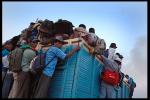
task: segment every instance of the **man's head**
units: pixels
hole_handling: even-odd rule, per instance
[[[27,44],[31,46],[33,49],[36,48],[37,45],[39,41],[40,40],[36,39],[28,38],[27,40]]]
[[[86,26],[84,24],[80,24],[79,27],[81,27],[85,29],[86,29]]]
[[[32,40],[31,45],[33,48],[36,48],[37,44],[39,43],[37,42],[41,42],[39,40],[35,38],[35,39]]]
[[[126,73],[125,77],[128,79],[129,79],[129,77]]]
[[[62,36],[56,36],[55,38],[54,45],[59,48],[61,48],[65,42],[64,41]]]
[[[110,46],[110,48],[112,48],[116,49],[117,47],[115,43],[111,43]]]
[[[118,55],[115,55],[114,60],[118,65],[121,65],[122,61],[122,59],[120,59]]]
[[[121,55],[118,57],[121,59],[125,58]]]
[[[91,33],[95,33],[95,29],[93,28],[89,28],[89,32]]]
[[[46,19],[46,20],[43,21],[39,27],[39,33],[52,34],[53,33],[53,29],[54,25],[53,21],[50,21]]]
[[[117,56],[122,60],[124,58],[120,53],[116,53]]]
[[[13,48],[14,47],[11,40],[10,40],[6,41],[6,43],[4,44],[4,48],[5,48],[11,51]]]
[[[53,31],[54,25],[53,21],[50,21],[46,19],[47,20],[42,21],[41,25],[39,26],[38,31],[39,36],[40,44],[46,45],[50,43],[50,39],[53,34]]]

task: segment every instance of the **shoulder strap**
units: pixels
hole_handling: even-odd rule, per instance
[[[56,56],[55,56],[43,67],[45,68]],[[46,55],[48,50],[45,52]],[[51,50],[51,52],[52,52],[52,51]],[[53,53],[54,53],[54,52],[53,51]],[[40,58],[41,58],[41,57],[40,56]],[[40,63],[41,65],[41,62]]]
[[[43,67],[45,68],[56,56],[55,56]]]

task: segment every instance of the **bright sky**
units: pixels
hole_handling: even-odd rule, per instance
[[[94,27],[98,36],[106,41],[107,47],[108,48],[111,42],[115,42],[117,45],[117,52],[123,54],[124,58],[123,66],[122,67],[122,71],[128,74],[134,78],[137,84],[137,88],[135,90],[134,97],[141,98],[139,97],[143,98],[147,97],[147,70],[144,70],[144,73],[145,73],[141,79],[145,78],[143,82],[144,86],[144,88],[143,89],[142,85],[138,85],[141,80],[137,77],[140,76],[143,72],[138,72],[137,74],[136,68],[132,62],[133,67],[130,68],[131,61],[133,61],[132,53],[134,49],[135,50],[140,49],[140,47],[136,49],[136,43],[141,40],[142,43],[146,44],[146,45],[141,49],[145,51],[138,51],[141,52],[145,52],[144,55],[145,53],[144,57],[142,58],[147,58],[147,51],[146,53],[147,47],[147,2],[2,2],[2,42],[4,42],[17,35],[25,28],[29,26],[30,22],[34,21],[38,18],[42,20],[47,19],[54,21],[54,22],[61,18],[61,19],[65,19],[71,21],[75,27],[79,27],[77,26],[82,23],[86,25],[87,29],[91,28],[89,27]],[[146,62],[142,63],[145,67],[143,68],[147,69],[147,59],[146,60]],[[139,95],[139,94],[142,89],[143,93],[144,94]],[[142,66],[137,68],[140,68],[137,70],[141,69]],[[137,57],[139,56],[138,55],[135,56]],[[133,70],[131,73],[131,69]]]

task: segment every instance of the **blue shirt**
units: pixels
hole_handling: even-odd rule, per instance
[[[3,50],[2,51],[2,57],[3,57],[9,54],[10,51],[6,49],[5,49]]]
[[[131,85],[133,81],[133,80],[130,76],[128,82],[130,85]]]
[[[63,59],[67,56],[66,55],[63,51],[58,48],[54,46],[51,46],[48,50],[46,54],[46,60],[45,65],[48,65],[44,68],[43,73],[44,74],[48,76],[52,77],[53,74],[58,60],[58,58]]]

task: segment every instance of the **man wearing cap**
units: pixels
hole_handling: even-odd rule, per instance
[[[100,98],[116,98],[116,93],[115,88],[119,85],[114,85],[114,86],[110,84],[106,83],[102,78],[101,82],[100,91]],[[107,71],[106,70],[118,72],[119,73],[120,72],[120,68],[119,67],[121,64],[121,59],[119,57],[115,57],[115,59],[114,60],[110,60],[104,56],[102,54],[103,62],[104,60],[104,65],[102,75],[103,77],[103,72]]]
[[[103,55],[108,58],[108,59],[113,60],[113,57],[115,53],[117,47],[115,43],[111,43],[109,47],[109,49],[105,50]]]
[[[34,96],[36,98],[47,98],[48,96],[48,91],[50,84],[51,79],[55,70],[56,65],[58,60],[58,58],[63,59],[69,58],[70,57],[81,48],[78,46],[72,50],[72,51],[67,54],[66,54],[62,51],[60,49],[64,43],[62,36],[57,36],[55,39],[54,45],[49,48],[46,54],[46,60],[45,64],[47,65],[44,69],[41,76],[39,80],[39,82],[36,89]]]

